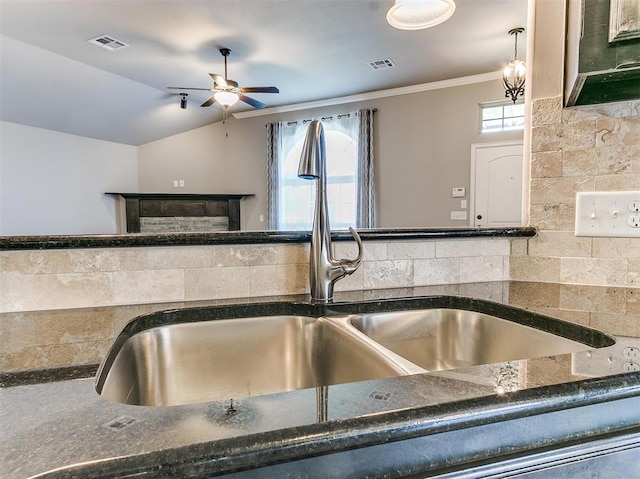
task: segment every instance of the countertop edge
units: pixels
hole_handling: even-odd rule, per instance
[[[79,235],[48,235],[0,236],[0,251],[15,250],[36,250],[90,248],[111,248],[157,246],[176,246],[242,244],[302,243],[310,241],[311,233],[307,231],[243,231],[239,232],[195,233],[168,233],[154,234],[142,233]],[[530,238],[537,234],[536,227],[521,227],[491,228],[398,228],[357,230],[364,241],[385,240],[411,240],[495,237],[500,238]],[[338,241],[353,240],[348,231],[333,231],[332,239]]]

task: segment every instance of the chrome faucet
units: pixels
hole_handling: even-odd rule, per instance
[[[315,207],[311,241],[309,268],[309,274],[311,297],[314,302],[326,303],[332,301],[334,283],[340,279],[355,272],[362,262],[363,249],[361,239],[355,230],[351,226],[349,230],[358,244],[358,255],[354,260],[344,259],[336,260],[332,258],[331,236],[327,202],[326,185],[326,151],[323,125],[317,120],[313,120],[308,127],[302,150],[298,173],[298,177],[306,179],[317,180],[316,187]]]

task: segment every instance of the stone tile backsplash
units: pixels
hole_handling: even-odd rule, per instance
[[[0,312],[47,310],[135,304],[263,296],[285,294],[299,294],[308,292],[308,244],[283,245],[201,246],[32,251],[0,251]],[[508,279],[510,239],[460,239],[399,242],[366,242],[363,267],[353,275],[338,282],[335,291],[406,287]],[[353,257],[356,253],[351,244],[336,242],[336,257]]]
[[[509,304],[531,310],[536,312],[594,328],[610,334],[631,337],[640,337],[640,290],[633,288],[629,288],[609,286],[590,286],[586,285],[510,282],[509,287]]]
[[[563,109],[561,97],[534,100],[532,106],[530,209],[530,224],[540,231],[534,239],[513,241],[510,262],[510,276],[512,280],[557,283],[631,287],[640,289],[640,238],[603,238],[575,237],[575,198],[578,191],[619,191],[640,190],[640,101],[632,101]]]

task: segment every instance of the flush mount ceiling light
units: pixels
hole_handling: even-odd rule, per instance
[[[456,6],[453,0],[396,0],[394,5],[390,8],[387,14],[387,20],[390,25],[396,28],[404,30],[414,30],[430,28],[444,22],[453,15]]]
[[[524,32],[524,27],[512,28],[508,33],[511,35],[515,35],[514,59],[509,62],[505,67],[503,71],[503,82],[505,89],[505,97],[510,97],[515,104],[519,96],[524,96],[526,69],[526,65],[524,61],[518,59],[517,40],[518,34]]]

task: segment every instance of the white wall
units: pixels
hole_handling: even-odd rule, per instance
[[[177,193],[190,192],[211,192],[222,189],[229,190],[225,176],[227,171],[221,157],[226,157],[223,127],[222,123],[216,123],[146,144],[138,147],[139,191],[148,193],[163,192],[173,192]],[[184,188],[174,188],[173,184],[174,180],[182,180],[186,183]]]
[[[349,112],[361,108],[377,108],[374,143],[378,227],[411,227],[464,226],[468,223],[450,221],[450,210],[460,210],[459,199],[451,198],[451,187],[466,187],[468,193],[470,180],[470,144],[522,139],[523,132],[478,134],[478,103],[504,99],[504,91],[500,79],[487,82],[395,96],[362,102],[241,119],[230,118],[225,126],[219,123],[144,145],[139,147],[140,183],[142,191],[208,192],[213,193],[253,193],[257,197],[242,202],[242,229],[266,229],[266,223],[259,221],[260,216],[266,217],[266,137],[265,124],[269,122],[296,120]],[[173,190],[173,179],[185,179],[185,189]]]
[[[2,121],[0,127],[0,235],[63,234],[105,234],[118,232],[116,203],[113,197],[104,195],[106,191],[136,191],[138,187],[137,147],[81,137]]]

